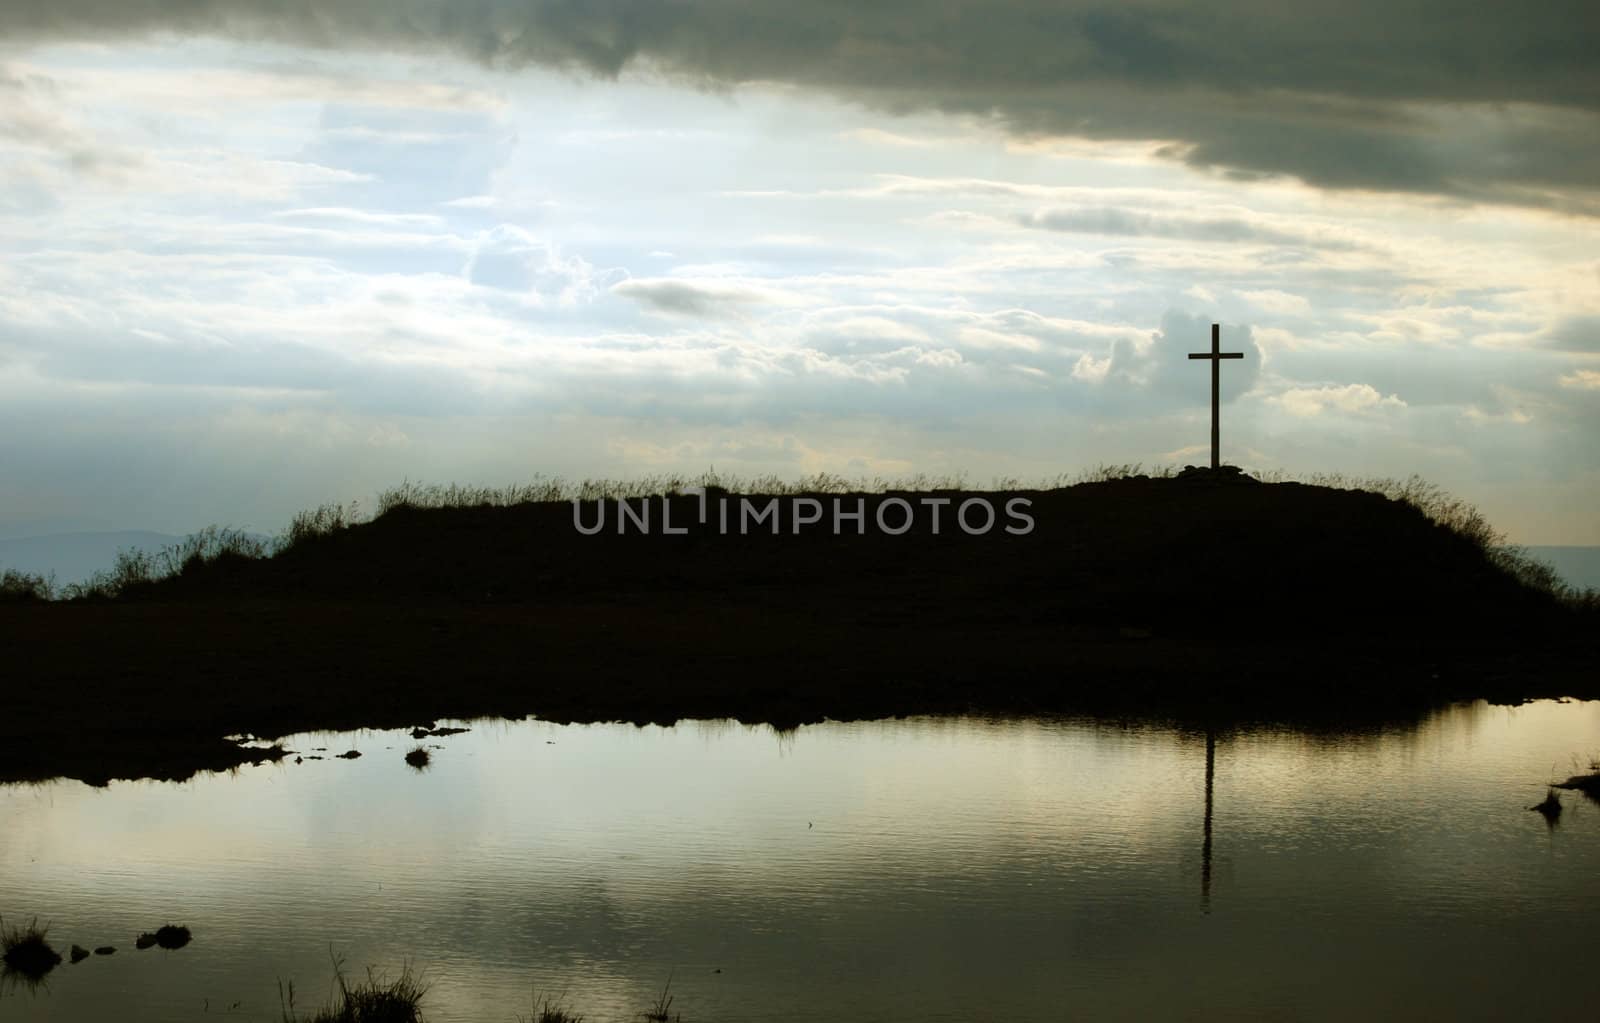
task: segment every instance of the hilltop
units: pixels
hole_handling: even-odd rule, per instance
[[[324,512],[303,519],[281,550],[200,548],[172,557],[167,578],[135,567],[99,599],[11,605],[0,611],[0,633],[22,680],[0,734],[0,778],[63,770],[81,777],[177,773],[237,755],[218,745],[220,735],[409,724],[437,717],[537,714],[546,718],[655,720],[723,716],[776,723],[927,712],[1387,705],[1472,696],[1580,695],[1594,685],[1593,604],[1555,592],[1538,566],[1500,554],[1491,530],[1470,510],[1417,486],[1399,495],[1297,483],[1262,483],[1236,472],[1194,471],[1163,479],[1138,475],[1046,490],[798,491],[757,497],[730,490],[629,499],[625,532],[615,500],[605,502],[606,527],[590,535],[602,505],[554,500],[501,503],[400,494],[372,521],[350,522]],[[960,506],[980,499],[995,510],[994,525],[974,535],[961,528]],[[739,530],[742,504],[761,510],[776,499],[779,522]],[[133,762],[161,743],[181,752],[170,765]],[[735,509],[726,532],[718,519],[721,506]],[[969,527],[988,518],[974,503]],[[846,513],[835,535],[834,502]]]

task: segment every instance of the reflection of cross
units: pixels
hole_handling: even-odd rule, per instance
[[[1213,841],[1213,790],[1215,743],[1213,730],[1208,726],[1206,736],[1205,793],[1201,877],[1201,895],[1203,912],[1209,913]]]
[[[1220,325],[1213,323],[1211,330],[1211,352],[1189,353],[1188,359],[1207,359],[1212,361],[1211,380],[1211,469],[1217,469],[1220,465],[1220,431],[1219,427],[1220,391],[1220,359],[1242,359],[1245,355],[1241,352],[1224,353],[1219,351],[1220,337]]]

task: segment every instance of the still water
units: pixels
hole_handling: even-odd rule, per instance
[[[363,758],[261,766],[181,783],[117,783],[101,791],[72,782],[0,789],[0,914],[48,921],[55,946],[116,944],[118,953],[56,968],[43,987],[2,986],[0,1020],[279,1020],[279,980],[295,982],[302,1010],[327,998],[333,952],[356,974],[411,964],[433,984],[423,1006],[430,1021],[513,1021],[537,987],[597,1023],[638,1018],[667,982],[683,1020],[1058,1020],[1066,1018],[1591,1018],[1594,993],[1566,967],[1589,958],[1600,917],[1600,807],[1568,792],[1557,828],[1526,809],[1600,745],[1600,703],[1542,703],[1519,707],[1457,706],[1404,726],[1336,733],[1241,727],[1214,735],[1209,856],[1206,843],[1206,735],[1150,723],[941,719],[808,726],[787,734],[721,722],[654,727],[477,722],[468,733],[434,740],[433,764],[420,774],[402,761],[414,741],[400,732],[294,736],[296,751],[361,749]],[[135,951],[133,935],[170,921],[194,930],[187,949]]]

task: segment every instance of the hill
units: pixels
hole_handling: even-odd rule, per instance
[[[968,492],[950,490],[762,495],[712,493],[702,522],[699,495],[629,499],[626,520],[612,500],[571,502],[431,507],[396,502],[375,520],[307,537],[268,559],[220,558],[123,594],[127,598],[166,600],[269,598],[540,604],[584,599],[637,603],[671,597],[715,605],[856,609],[859,613],[1042,622],[1065,627],[1138,627],[1183,634],[1281,632],[1300,634],[1459,632],[1461,625],[1541,619],[1557,606],[1552,594],[1507,571],[1478,538],[1378,493],[1290,483],[1264,485],[1244,475],[1198,473],[1172,478],[1131,477],[1046,491]],[[1006,514],[1006,504],[1016,501],[1031,522]],[[964,525],[957,517],[966,501],[976,501]]]
[[[1489,530],[1467,511],[1330,486],[1258,482],[1235,472],[1192,471],[1173,478],[1130,477],[1044,491],[706,494],[596,502],[538,501],[507,505],[394,500],[370,523],[304,522],[274,557],[195,551],[166,579],[125,578],[115,599],[14,606],[0,613],[0,635],[30,686],[0,731],[0,778],[67,765],[84,778],[163,768],[126,766],[142,749],[203,747],[226,760],[219,735],[381,725],[489,714],[645,720],[724,716],[786,724],[815,719],[948,711],[1179,710],[1389,706],[1455,697],[1577,694],[1594,684],[1593,605],[1558,597],[1538,568],[1499,556]]]

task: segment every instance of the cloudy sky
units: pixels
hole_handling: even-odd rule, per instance
[[[889,476],[919,472],[1038,477],[1106,462],[1183,463],[1206,459],[1208,370],[1183,356],[1206,346],[1212,320],[1245,360],[1224,365],[1224,457],[1252,468],[1426,477],[1473,501],[1522,543],[1600,542],[1600,27],[1590,1],[1488,9],[1441,2],[1180,5],[1170,0],[943,0],[939,3],[733,0],[49,0],[0,1],[0,536],[78,528],[192,529],[216,521],[272,532],[305,505],[365,497],[404,478],[478,483],[671,471]]]

